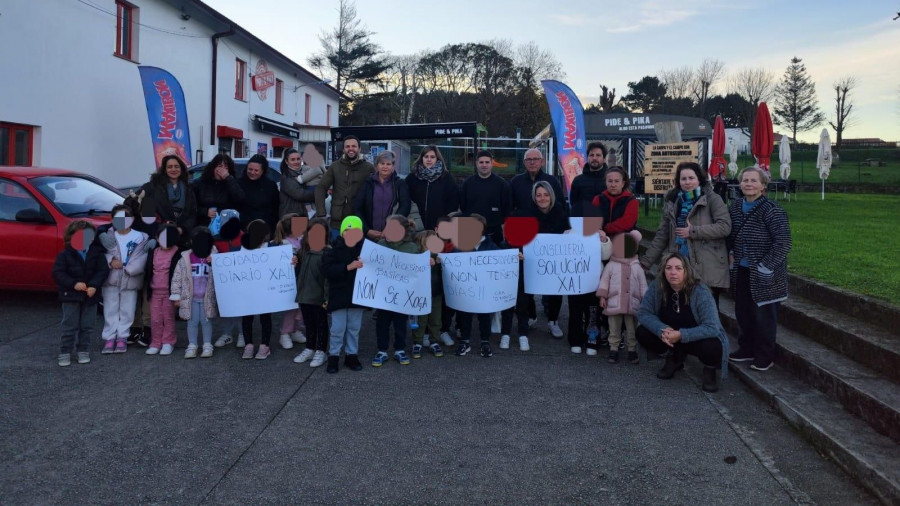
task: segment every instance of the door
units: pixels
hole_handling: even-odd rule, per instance
[[[0,122],[0,165],[15,166],[32,166],[33,139],[34,127],[26,125]]]
[[[6,288],[50,289],[54,287],[51,271],[56,255],[62,249],[61,234],[48,210],[44,209],[40,202],[20,184],[8,179],[0,179],[0,257],[0,282]],[[16,219],[23,210],[33,210],[47,217],[49,222],[40,223],[24,222]]]

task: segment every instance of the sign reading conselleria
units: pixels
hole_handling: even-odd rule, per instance
[[[695,141],[678,143],[656,144],[648,144],[645,148],[644,166],[645,188],[645,193],[654,194],[663,194],[673,187],[673,180],[677,165],[682,162],[687,161],[697,162],[699,149],[699,143]]]

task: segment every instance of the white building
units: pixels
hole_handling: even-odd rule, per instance
[[[142,184],[156,167],[138,65],[155,66],[170,72],[180,83],[185,96],[193,163],[210,159],[222,149],[239,158],[263,150],[278,157],[283,147],[330,141],[329,127],[338,125],[340,94],[310,72],[199,0],[11,0],[0,3],[0,58],[5,72],[0,84],[0,165],[28,165],[65,168],[87,172],[120,187]]]
[[[726,143],[725,154],[731,153],[732,145],[736,145],[739,154],[749,154],[751,151],[750,145],[751,139],[750,133],[740,128],[726,128],[725,131]]]

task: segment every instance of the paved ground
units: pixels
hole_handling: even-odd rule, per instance
[[[720,393],[708,395],[699,390],[699,368],[693,363],[672,381],[658,381],[654,375],[661,362],[610,365],[595,358],[571,355],[563,342],[552,340],[541,322],[530,353],[495,351],[495,357],[426,357],[406,367],[392,362],[381,368],[332,375],[291,361],[297,350],[278,350],[266,361],[242,361],[233,347],[209,359],[183,360],[180,349],[171,357],[148,357],[136,348],[123,355],[102,356],[95,351],[92,364],[56,367],[59,309],[52,295],[0,293],[0,504],[173,503],[204,504],[270,503],[661,504],[877,504],[833,464],[821,457],[735,379],[726,380]],[[373,324],[366,316],[361,357],[370,360],[374,345]]]

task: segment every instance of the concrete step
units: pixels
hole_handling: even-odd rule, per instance
[[[900,447],[888,438],[877,433],[864,422],[845,411],[841,406],[817,390],[811,389],[804,383],[778,366],[764,372],[754,371],[742,364],[730,364],[730,371],[769,403],[822,453],[826,454],[885,504],[900,504]]]
[[[820,305],[807,299],[791,294],[779,309],[779,323],[786,327],[812,339],[865,366],[895,382],[900,383],[900,335],[873,324]]]
[[[900,444],[900,387],[879,373],[856,362],[847,356],[831,349],[790,329],[779,325],[776,344],[778,351],[777,364],[839,403],[850,413],[860,418],[880,434],[890,438]],[[736,336],[738,329],[732,300],[722,296],[720,300],[720,313],[723,323],[731,334]]]
[[[789,274],[789,292],[791,297],[798,296],[820,305],[868,323],[887,331],[900,339],[900,307],[877,299],[832,286],[810,278]]]

